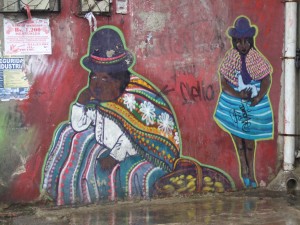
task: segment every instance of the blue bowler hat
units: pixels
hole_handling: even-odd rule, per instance
[[[247,18],[243,17],[239,17],[235,22],[234,27],[230,28],[228,31],[229,36],[233,37],[234,38],[241,38],[252,37],[254,36],[256,32],[256,28],[251,26],[250,27],[250,22]]]

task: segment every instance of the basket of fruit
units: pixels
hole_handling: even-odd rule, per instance
[[[202,192],[213,192],[222,193],[226,191],[234,190],[234,186],[233,186],[228,178],[225,174],[218,171],[212,168],[204,167],[202,167],[202,173],[203,177],[202,182]]]
[[[198,192],[201,190],[202,180],[202,170],[199,164],[191,160],[187,159],[178,159],[174,165],[174,171],[166,175],[161,178],[155,183],[155,187],[159,195],[160,194],[164,194],[183,193],[189,193]]]

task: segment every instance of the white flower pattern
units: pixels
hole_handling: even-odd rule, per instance
[[[174,139],[176,144],[179,145],[180,141],[179,134],[178,132],[175,132]]]
[[[124,103],[128,109],[132,112],[132,110],[136,109],[135,108],[136,100],[135,101],[135,96],[132,94],[125,94],[124,98],[123,96]]]
[[[172,131],[174,126],[174,122],[172,118],[165,112],[160,115],[159,116],[158,121],[157,121],[159,125],[158,128],[162,133],[164,135],[167,137],[170,135],[172,135]]]
[[[150,102],[146,101],[142,103],[141,104],[140,106],[140,110],[143,114],[142,119],[144,122],[145,120],[147,125],[153,125],[156,118],[155,109],[154,105]]]

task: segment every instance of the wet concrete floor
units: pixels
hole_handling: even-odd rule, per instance
[[[273,225],[300,225],[300,195],[288,195],[282,192],[258,191],[245,191],[232,193],[199,195],[189,196],[178,196],[168,198],[137,201],[130,201],[114,203],[109,203],[77,207],[57,207],[48,205],[4,206],[0,207],[0,224],[7,225],[112,225],[215,225],[242,225],[246,224]]]

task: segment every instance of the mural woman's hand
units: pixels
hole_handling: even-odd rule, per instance
[[[251,105],[249,106],[255,106],[260,102],[261,98],[258,96],[254,97],[251,101]]]
[[[271,78],[269,74],[268,76],[264,77],[261,81],[261,87],[259,92],[257,96],[253,98],[251,102],[251,106],[255,106],[256,105],[260,102],[267,93],[270,87],[271,83]]]
[[[80,94],[78,98],[77,102],[83,105],[85,105],[90,101],[91,95],[90,91],[87,87],[87,89],[84,89]]]
[[[251,98],[251,88],[247,88],[243,90],[240,92],[240,98],[242,99],[246,99],[247,100]]]
[[[109,156],[102,158],[98,159],[102,170],[111,171],[118,162],[118,161],[111,156]]]

